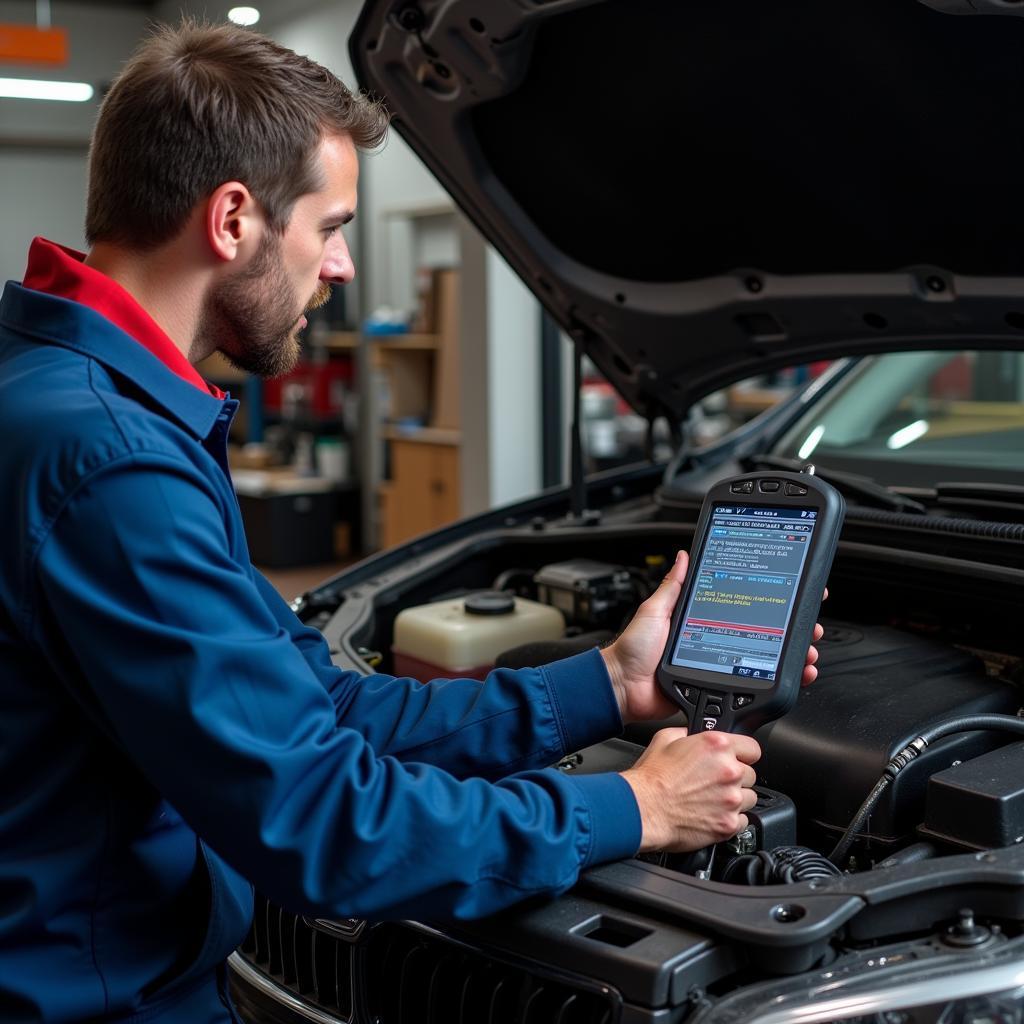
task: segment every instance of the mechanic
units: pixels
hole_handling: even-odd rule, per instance
[[[295,365],[304,313],[354,276],[341,228],[355,214],[359,151],[381,143],[387,119],[379,106],[349,92],[329,71],[251,31],[188,24],[157,30],[128,63],[102,104],[90,154],[86,256],[37,238],[23,284],[8,283],[0,307],[0,522],[4,523],[0,589],[0,1016],[5,1020],[225,1021],[234,1017],[225,990],[225,959],[247,934],[253,909],[251,883],[294,911],[325,917],[435,918],[483,916],[531,895],[563,892],[587,866],[653,849],[694,850],[744,828],[760,749],[751,738],[663,729],[633,770],[575,778],[546,768],[563,754],[618,734],[625,722],[670,714],[653,678],[687,564],[684,554],[614,644],[542,668],[491,673],[486,682],[365,677],[335,668],[320,633],[304,627],[250,562],[228,470],[225,441],[236,403],[205,384],[192,365],[217,349],[251,373],[273,377]],[[804,681],[815,675],[811,647]]]

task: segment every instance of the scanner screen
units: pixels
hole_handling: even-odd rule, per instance
[[[708,536],[696,574],[696,582],[681,621],[671,661],[674,666],[718,672],[744,678],[774,681],[817,517],[817,510],[808,508],[717,505],[712,510]]]

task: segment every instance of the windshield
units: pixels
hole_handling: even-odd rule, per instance
[[[931,487],[940,482],[985,481],[1024,484],[1024,355],[1017,352],[964,352],[920,352],[888,354],[865,359],[836,388],[820,398],[773,449],[773,454],[867,475],[887,485]]]

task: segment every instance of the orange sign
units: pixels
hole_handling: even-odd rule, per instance
[[[61,28],[39,29],[32,26],[12,24],[0,24],[0,61],[35,63],[56,65],[65,64],[68,58],[68,48],[67,31]]]

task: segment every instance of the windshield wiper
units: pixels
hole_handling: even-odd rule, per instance
[[[888,489],[866,476],[830,469],[824,469],[819,466],[814,470],[817,476],[836,487],[847,496],[862,503],[896,511],[927,514],[926,506],[911,498]],[[798,472],[806,464],[800,460],[764,454],[751,454],[745,460],[756,466]]]
[[[940,482],[935,485],[935,496],[936,504],[944,508],[968,509],[985,515],[997,510],[1004,518],[1007,513],[1014,513],[1018,519],[1024,511],[1024,486],[998,483],[950,482]]]

